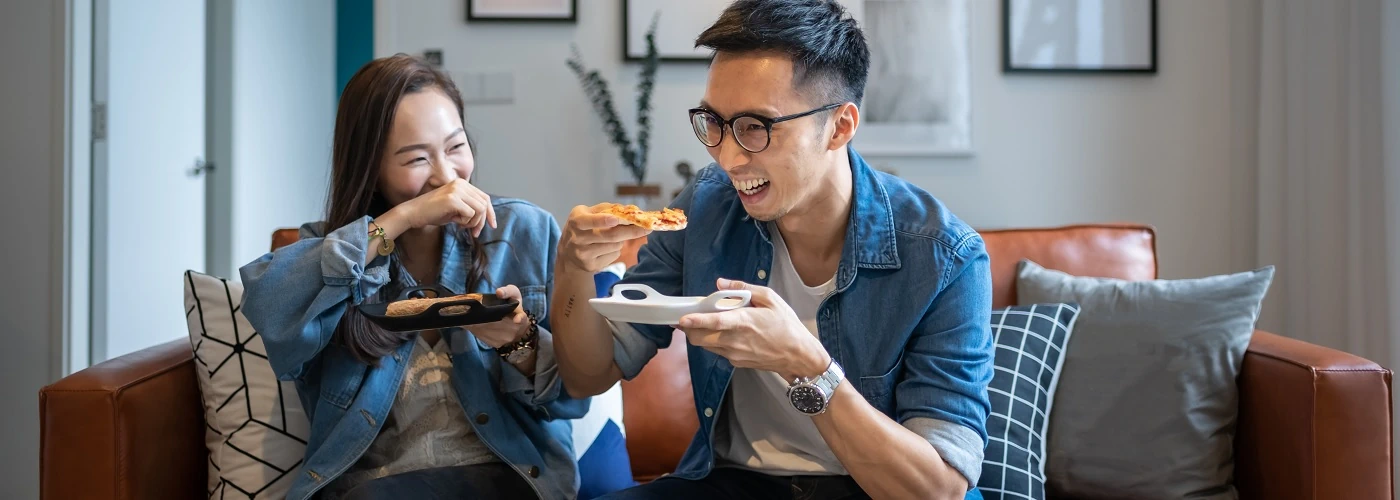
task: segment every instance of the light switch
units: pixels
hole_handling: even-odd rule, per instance
[[[483,91],[482,78],[480,73],[465,72],[452,72],[451,76],[459,90],[464,103],[472,103],[480,101]]]
[[[509,72],[494,72],[463,71],[452,73],[452,78],[456,82],[465,104],[512,104],[514,99],[514,81],[513,74]]]

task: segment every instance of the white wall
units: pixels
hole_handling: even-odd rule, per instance
[[[1159,73],[1154,76],[1004,75],[1000,68],[1000,2],[972,1],[973,158],[870,159],[876,166],[887,167],[945,200],[956,212],[978,228],[1057,225],[1083,222],[1130,221],[1153,224],[1159,229],[1161,270],[1164,277],[1199,276],[1232,271],[1232,226],[1253,227],[1252,217],[1232,217],[1232,175],[1231,78],[1233,65],[1249,63],[1231,60],[1229,4],[1225,2],[1159,2]],[[577,25],[466,24],[463,2],[455,0],[377,0],[376,56],[443,48],[445,67],[454,72],[508,71],[514,73],[515,101],[508,105],[469,105],[468,120],[480,146],[478,183],[497,194],[527,197],[562,218],[573,205],[612,199],[611,187],[624,176],[575,77],[565,67],[570,41],[578,44],[588,65],[599,69],[612,83],[623,116],[631,117],[637,66],[620,64],[620,4],[618,0],[582,2]],[[705,65],[667,64],[660,69],[655,97],[653,158],[649,177],[673,189],[681,182],[672,169],[677,160],[686,159],[698,168],[711,161],[689,130],[684,114],[702,95]]]
[[[59,329],[55,286],[59,283],[58,260],[62,253],[62,206],[57,201],[63,168],[63,133],[61,120],[64,88],[64,2],[6,2],[0,4],[0,47],[9,48],[0,52],[0,116],[0,207],[12,242],[0,246],[0,262],[5,262],[5,290],[0,301],[0,330],[4,336],[4,348],[0,350],[0,399],[7,407],[0,414],[0,498],[38,498],[38,390],[53,379],[59,368],[52,358]]]
[[[1231,72],[1229,7],[1226,2],[1159,2],[1158,74],[1151,76],[1006,75],[1000,72],[1000,2],[973,1],[973,137],[976,156],[970,159],[874,161],[894,167],[899,174],[943,199],[952,209],[976,227],[1041,226],[1085,222],[1128,221],[1152,224],[1158,229],[1161,274],[1168,279],[1230,272],[1231,212]]]
[[[335,1],[315,0],[288,2],[273,0],[241,0],[232,4],[231,11],[231,81],[223,91],[229,95],[223,122],[214,125],[230,131],[220,144],[228,144],[228,169],[221,172],[229,190],[215,216],[224,219],[229,229],[225,235],[229,261],[212,262],[211,272],[237,280],[237,268],[268,252],[272,230],[322,218],[328,181],[335,110]]]

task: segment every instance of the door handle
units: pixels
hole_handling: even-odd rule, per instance
[[[216,167],[213,163],[204,161],[200,156],[195,159],[194,167],[188,172],[191,177],[197,177],[209,172],[214,171]]]

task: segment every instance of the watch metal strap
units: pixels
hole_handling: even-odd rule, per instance
[[[841,366],[833,358],[825,372],[819,376],[817,382],[820,387],[828,393],[828,398],[835,394],[834,392],[844,378],[844,372]]]

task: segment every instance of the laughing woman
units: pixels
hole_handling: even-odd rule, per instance
[[[475,166],[473,149],[465,131],[463,101],[450,78],[415,58],[403,55],[371,61],[348,82],[338,107],[326,220],[302,225],[300,241],[265,255],[240,269],[246,289],[242,312],[264,338],[271,363],[279,377],[295,381],[312,426],[305,459],[288,495],[289,499],[466,498],[574,499],[578,484],[569,419],[583,416],[589,401],[569,399],[558,377],[547,316],[559,229],[550,214],[522,200],[492,198],[470,183]],[[367,321],[354,305],[387,300],[418,284],[438,284],[454,293],[483,292],[520,300],[521,308],[496,323],[408,333],[388,332]]]

